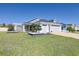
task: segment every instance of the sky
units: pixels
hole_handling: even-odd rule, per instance
[[[47,19],[49,20],[54,19],[59,22],[68,24],[69,23],[75,24],[79,24],[79,4],[75,3],[5,3],[7,4],[3,3],[0,3],[0,23],[23,23],[23,22],[31,20],[36,18]]]

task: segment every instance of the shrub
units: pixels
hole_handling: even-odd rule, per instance
[[[14,26],[11,24],[9,24],[8,27],[8,31],[14,31]]]
[[[67,27],[67,30],[70,32],[74,32],[75,30],[75,29],[71,27]]]

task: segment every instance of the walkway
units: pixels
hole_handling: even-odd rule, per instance
[[[67,37],[71,37],[77,39],[79,39],[79,34],[74,33],[70,33],[66,32],[68,33],[64,32],[52,32],[52,34],[59,35]]]

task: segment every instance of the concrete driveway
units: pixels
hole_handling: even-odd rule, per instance
[[[66,32],[52,32],[52,34],[63,36],[67,37],[71,37],[77,39],[79,39],[79,34]]]

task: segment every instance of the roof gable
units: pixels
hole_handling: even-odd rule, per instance
[[[36,18],[27,22],[24,22],[28,24],[29,22],[29,24],[33,23],[40,22],[52,23],[61,24],[55,21],[54,23],[54,20],[49,20]]]

